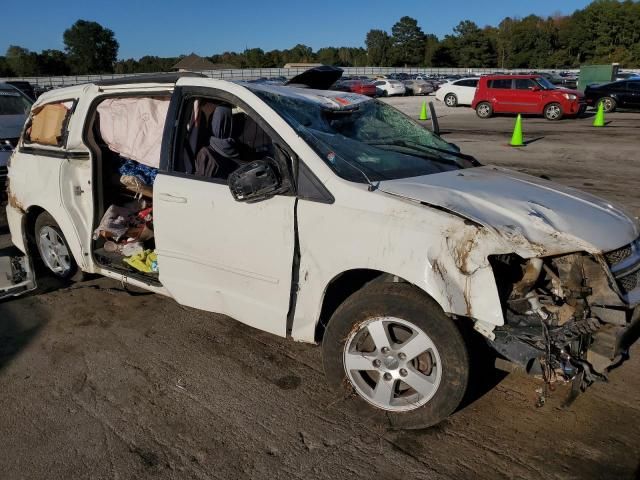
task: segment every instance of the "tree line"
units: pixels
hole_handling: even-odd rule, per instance
[[[479,26],[471,20],[463,20],[454,28],[452,33],[441,38],[423,31],[416,19],[404,15],[389,31],[374,29],[367,33],[364,47],[325,47],[314,51],[311,47],[299,44],[290,49],[265,51],[255,47],[241,52],[226,52],[206,57],[214,63],[235,68],[257,68],[280,67],[287,63],[317,63],[340,66],[384,66],[492,68],[571,68],[587,63],[619,63],[624,67],[640,67],[640,0],[596,0],[570,15],[555,15],[545,18],[535,15],[518,18],[505,17],[497,26]],[[34,52],[16,45],[9,46],[4,57],[0,56],[0,76],[68,75],[102,73],[137,73],[167,71],[182,57],[145,56],[139,59],[117,59],[119,45],[113,32],[95,22],[79,20],[63,33],[65,49]]]

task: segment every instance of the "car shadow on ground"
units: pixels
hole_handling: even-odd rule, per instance
[[[468,386],[462,401],[457,410],[463,410],[481,398],[493,389],[507,377],[508,373],[496,368],[496,359],[500,357],[488,344],[486,339],[472,329],[471,324],[459,324],[469,352],[469,361],[470,369]]]
[[[6,300],[0,300],[0,371],[3,369],[30,344],[46,324],[48,320],[42,309],[31,300],[4,299]]]

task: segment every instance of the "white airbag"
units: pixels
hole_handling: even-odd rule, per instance
[[[104,100],[97,108],[100,118],[100,132],[103,139],[110,149],[124,157],[154,168],[159,168],[162,137],[169,104],[169,98],[117,98]]]

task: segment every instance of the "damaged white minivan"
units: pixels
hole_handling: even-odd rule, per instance
[[[396,428],[422,428],[443,420],[459,406],[469,382],[470,358],[464,330],[483,337],[500,355],[548,381],[573,381],[577,389],[606,378],[610,370],[623,362],[640,329],[640,229],[637,219],[606,201],[548,181],[477,162],[392,107],[366,96],[326,90],[341,71],[322,67],[282,86],[214,80],[191,74],[135,77],[52,90],[36,101],[9,166],[8,217],[13,244],[59,277],[69,279],[82,272],[102,275],[176,299],[180,304],[226,315],[255,328],[301,341],[321,343],[326,378],[337,394],[362,414]],[[6,269],[20,293],[34,286],[29,259],[13,258]]]

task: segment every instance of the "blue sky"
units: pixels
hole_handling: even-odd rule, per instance
[[[0,55],[12,43],[37,51],[50,48],[63,49],[62,32],[78,19],[93,20],[113,30],[120,45],[119,58],[139,57],[144,55],[173,56],[194,52],[204,56],[229,50],[240,51],[247,47],[259,47],[265,50],[289,48],[300,42],[315,49],[325,46],[363,46],[367,30],[374,28],[388,30],[403,15],[415,17],[424,31],[443,37],[462,19],[471,19],[481,26],[497,24],[505,16],[525,16],[531,13],[546,16],[559,12],[570,13],[589,4],[590,0],[537,0],[530,2],[515,0],[385,0],[321,0],[317,1],[239,0],[229,2],[194,0],[171,1],[167,0],[114,0],[97,2],[93,0],[65,0],[53,3],[49,0],[29,0],[27,9],[22,2],[3,2],[0,32]]]

